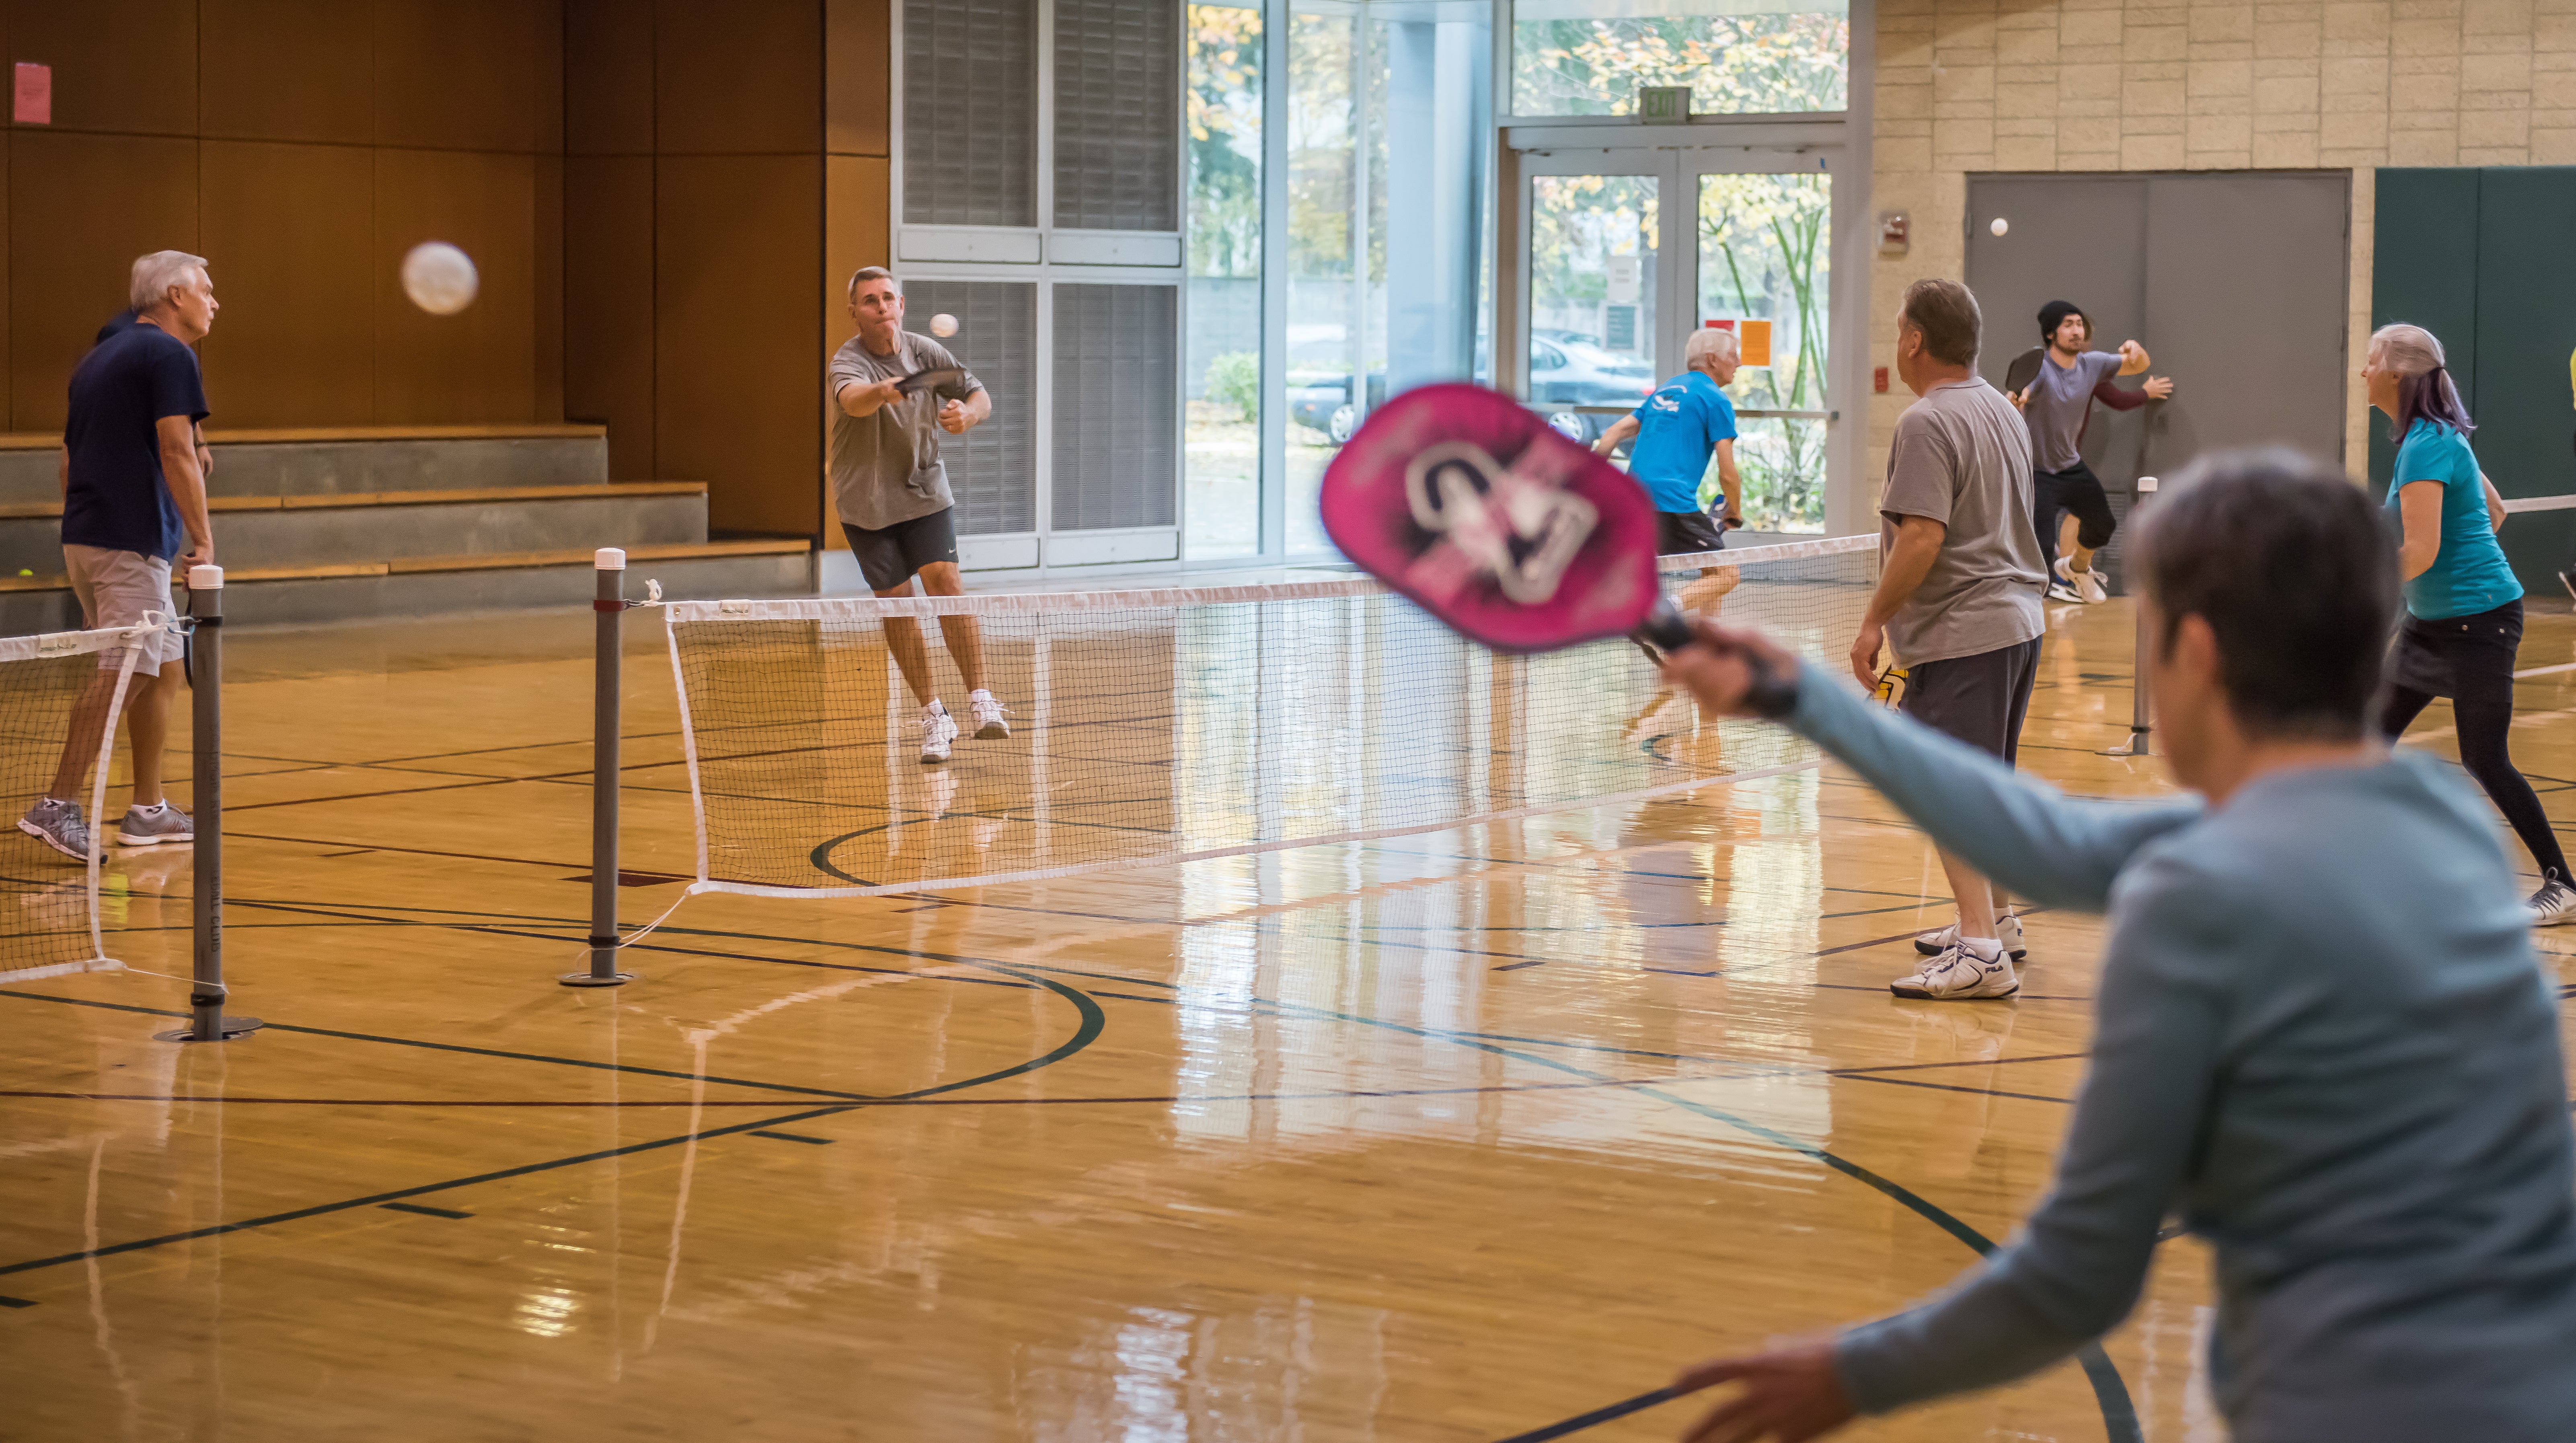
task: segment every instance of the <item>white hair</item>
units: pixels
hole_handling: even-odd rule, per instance
[[[132,265],[128,303],[139,313],[164,303],[170,286],[186,286],[192,281],[191,271],[202,273],[208,262],[203,257],[176,250],[161,250],[139,257]]]
[[[1704,327],[1692,333],[1685,346],[1683,362],[1686,369],[1713,353],[1722,353],[1730,357],[1741,356],[1740,338],[1734,330]]]

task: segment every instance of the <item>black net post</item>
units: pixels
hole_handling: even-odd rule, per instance
[[[2133,583],[2125,588],[2131,598],[2135,614],[2133,670],[2133,711],[2130,737],[2123,743],[2107,750],[2108,755],[2141,757],[2151,755],[2151,700],[2148,670],[2153,644],[2142,578],[2132,578]],[[2139,476],[2136,483],[2136,497],[2125,520],[2130,527],[2137,525],[2150,498],[2159,486],[2155,476]],[[2133,536],[2130,556],[2137,557]]]
[[[559,980],[568,987],[614,987],[634,979],[635,973],[618,970],[619,791],[620,774],[621,687],[623,590],[626,556],[619,548],[602,548],[595,555],[596,595],[593,604],[596,622],[593,814],[592,903],[587,970],[562,975]]]
[[[192,723],[194,830],[192,1025],[157,1036],[172,1041],[225,1041],[261,1027],[260,1019],[226,1014],[222,951],[222,764],[221,708],[224,575],[219,567],[206,565],[192,567],[186,580],[195,624],[189,640]],[[152,678],[137,678],[139,685],[153,685]]]

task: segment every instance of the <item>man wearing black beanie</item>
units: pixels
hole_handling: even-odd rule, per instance
[[[2036,378],[2012,398],[2022,410],[2031,435],[2035,465],[2032,516],[2048,572],[2047,595],[2061,601],[2097,603],[2107,596],[2103,577],[2092,569],[2093,553],[2109,541],[2116,526],[2103,485],[2081,458],[2080,445],[2096,387],[2111,377],[2143,373],[2151,363],[2148,353],[2134,340],[2124,340],[2116,354],[2081,350],[2092,334],[2089,319],[2072,303],[2058,299],[2043,306],[2038,319],[2046,349]],[[2141,388],[2149,398],[2162,400],[2172,393],[2170,378],[2154,377]]]

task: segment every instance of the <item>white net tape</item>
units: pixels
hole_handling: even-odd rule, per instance
[[[1048,879],[1121,868],[1428,832],[1637,799],[1811,764],[1807,745],[1779,729],[1701,719],[1634,645],[1616,640],[1531,658],[1500,657],[1462,640],[1374,580],[1357,578],[1279,585],[924,597],[670,603],[666,612],[699,829],[698,890],[801,897],[886,895],[939,887]],[[1855,634],[1876,575],[1876,538],[1848,537],[1663,559],[1666,586],[1688,610],[1761,625],[1819,661],[1839,656]],[[945,763],[922,763],[924,718],[888,645],[917,636],[929,686],[963,730]],[[959,650],[978,651],[1010,736],[976,740]]]

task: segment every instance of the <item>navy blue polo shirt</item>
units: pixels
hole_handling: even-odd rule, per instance
[[[64,442],[69,458],[69,480],[60,532],[63,543],[134,552],[169,560],[181,550],[185,531],[162,470],[157,422],[173,415],[198,422],[208,414],[197,357],[189,347],[154,324],[137,324],[108,338],[87,355],[72,374]]]

